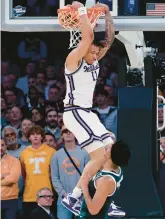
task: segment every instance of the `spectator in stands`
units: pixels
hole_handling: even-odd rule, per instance
[[[105,84],[107,85],[104,85],[104,89],[108,92],[108,95],[107,99],[108,105],[112,106],[116,106],[117,104],[116,96],[115,98],[114,96],[113,92],[114,94],[113,88],[109,85]]]
[[[54,84],[55,85],[51,85],[48,92],[48,100],[51,101],[58,101],[60,97],[60,88],[59,88]]]
[[[5,113],[7,109],[6,99],[5,101],[5,99],[1,97],[1,126],[3,127],[8,124],[7,123],[5,116]]]
[[[36,197],[38,190],[44,187],[48,187],[51,191],[52,190],[50,178],[50,173],[49,171],[50,163],[53,153],[54,155],[55,150],[47,145],[43,144],[42,145],[44,138],[45,138],[43,129],[39,126],[34,126],[29,130],[28,135],[28,137],[31,142],[31,146],[27,147],[26,148],[21,154],[20,160],[21,160],[23,178],[24,178],[25,185],[23,197],[23,199],[24,219],[28,218],[31,213],[36,206],[37,206]]]
[[[40,85],[45,87],[46,85],[47,80],[46,79],[46,72],[41,70],[40,72],[39,69],[36,75],[37,79],[37,85]]]
[[[10,62],[6,60],[3,60],[1,63],[1,70],[2,80],[4,76],[9,74],[10,72]]]
[[[46,69],[46,74],[47,78],[49,81],[53,79],[54,80],[56,80],[56,76],[55,67],[52,65],[48,65],[48,67]]]
[[[48,99],[48,95],[49,89],[51,85],[55,84],[58,78],[57,79],[57,75],[55,71],[55,67],[52,65],[48,65],[48,67],[46,69],[46,73],[47,83],[45,89],[45,97],[47,101]]]
[[[45,125],[44,118],[44,114],[42,109],[38,108],[33,108],[31,112],[31,114],[32,122],[36,125],[40,125],[42,127],[46,126]]]
[[[61,136],[61,131],[59,127],[58,126],[58,115],[57,111],[56,111],[52,109],[51,109],[47,111],[45,120],[46,122],[45,131],[48,132],[52,133],[52,134],[56,137],[54,138],[58,140]]]
[[[1,113],[5,113],[4,112],[7,108],[6,100],[2,97],[1,98]]]
[[[17,208],[18,196],[18,182],[21,172],[21,168],[19,160],[14,157],[7,154],[7,147],[4,139],[1,138],[1,208],[2,218],[5,219],[16,219],[17,217],[17,212],[18,206]]]
[[[45,111],[45,115],[50,109],[56,110],[56,104],[51,101],[46,100],[44,104]]]
[[[163,104],[159,104],[158,109],[158,127],[161,127],[163,124]]]
[[[19,144],[18,139],[18,132],[16,128],[9,126],[7,126],[3,129],[2,134],[3,138],[4,138],[7,145],[7,153],[12,156],[18,158],[16,159],[20,159],[20,156],[21,152],[27,147],[23,144]],[[18,215],[21,215],[22,213],[22,209],[23,191],[24,184],[23,180],[22,175],[21,175],[18,182],[19,193],[18,200]]]
[[[11,88],[15,90],[17,98],[17,102],[16,103],[21,106],[24,106],[26,101],[25,102],[24,92],[20,89],[16,87],[17,79],[17,78],[16,74],[12,73],[11,72],[8,76],[10,79],[12,83],[11,84]]]
[[[17,98],[16,93],[14,89],[6,89],[4,92],[4,96],[6,100],[7,105],[10,107],[12,107],[16,105],[16,100]]]
[[[5,112],[5,119],[8,125],[9,123],[10,125],[11,117],[11,108],[8,107]]]
[[[65,97],[66,89],[66,85],[65,80],[59,79],[58,79],[56,83],[55,82],[56,86],[60,89],[60,97],[64,97],[63,98]]]
[[[42,69],[46,69],[47,67],[47,59],[45,58],[41,58],[39,61],[39,68]]]
[[[93,110],[96,111],[99,118],[106,128],[107,130],[111,130],[115,135],[116,137],[117,133],[117,111],[116,107],[108,105],[108,92],[102,88],[101,88],[97,90],[95,94],[96,104],[97,102],[97,107]]]
[[[58,127],[60,127],[60,130],[64,124],[63,121],[63,110],[59,110],[61,111],[58,111]]]
[[[37,84],[37,79],[35,75],[32,75],[28,77],[28,86],[29,90],[31,87],[35,87]]]
[[[11,126],[8,126],[4,127],[4,128],[2,132],[2,137],[3,137],[5,141],[7,146],[8,154],[9,154],[19,159],[20,157],[21,152],[26,148],[25,145],[19,144],[18,139],[18,133],[17,129]]]
[[[115,72],[111,72],[108,78],[106,83],[110,86],[112,87],[113,91],[113,95],[116,96],[118,95],[118,74]]]
[[[12,107],[11,110],[10,115],[11,113],[10,118],[10,125],[14,127],[18,130],[20,129],[21,122],[23,115],[21,110],[20,107],[16,106]]]
[[[57,111],[58,110],[63,109],[64,104],[63,103],[63,97],[62,99],[60,95],[61,91],[60,93],[60,88],[58,87],[54,84],[55,85],[51,85],[48,92],[48,101],[53,102],[55,102],[56,106]]]
[[[73,165],[65,151],[64,148],[62,148],[54,154],[51,161],[51,176],[53,185],[59,196],[57,204],[57,217],[60,219],[72,219],[72,213],[64,207],[62,206],[61,201],[68,193],[71,193],[74,187],[77,183],[80,177],[80,175]],[[77,143],[75,138],[73,134],[63,126],[62,129],[62,135],[64,142],[64,146],[70,155],[75,164],[81,173],[83,169],[90,159],[89,155],[85,150],[81,150],[79,146],[77,146]]]
[[[45,132],[45,136],[44,143],[53,148],[56,150],[57,150],[57,146],[55,137],[52,133],[48,132]]]
[[[35,124],[29,119],[25,118],[24,118],[21,123],[21,127],[20,129],[21,133],[21,137],[19,139],[19,144],[26,146],[29,146],[30,144],[30,142],[27,136],[28,134],[29,129]]]
[[[39,98],[40,94],[37,88],[36,87],[33,87],[29,88],[28,94],[26,98],[28,106],[28,108],[31,112],[32,109],[37,107],[38,108],[42,107],[41,106],[41,104],[39,102]]]
[[[165,136],[162,136],[160,139],[160,144],[164,151],[165,151]]]
[[[36,197],[37,203],[38,205],[33,210],[29,217],[29,219],[55,219],[52,213],[51,212],[50,207],[52,206],[53,198],[53,194],[51,190],[49,188],[45,187],[46,188],[41,188],[37,193]]]
[[[13,88],[12,83],[12,81],[10,77],[8,76],[10,75],[5,75],[4,77],[3,75],[2,84],[2,89],[4,90],[8,89],[12,89]]]
[[[28,92],[28,77],[34,74],[35,70],[35,64],[33,62],[29,62],[26,67],[25,74],[26,75],[18,79],[16,86],[16,87],[21,89],[24,93],[25,94],[29,93]]]

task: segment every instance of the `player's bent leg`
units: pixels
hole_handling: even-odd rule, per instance
[[[110,158],[106,156],[106,152],[106,151],[104,147],[102,147],[98,149],[89,153],[90,157],[91,157],[91,161],[89,161],[87,165],[85,167],[83,171],[82,175],[87,173],[91,179],[97,172],[98,172],[107,160],[108,159]],[[81,178],[83,177],[80,177],[80,179],[76,187],[80,188],[81,190]],[[106,148],[108,149],[108,151],[110,150],[111,146],[112,145],[108,145]],[[74,196],[74,192],[73,190],[73,194]],[[108,154],[110,153],[107,153],[107,155]]]

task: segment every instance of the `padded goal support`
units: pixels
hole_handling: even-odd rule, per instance
[[[132,155],[128,168],[124,168],[124,181],[118,196],[115,200],[116,204],[122,206],[127,213],[127,217],[135,217],[162,216],[162,211],[154,180],[152,167],[153,159],[152,155],[156,157],[153,153],[156,149],[156,122],[155,124],[156,116],[154,107],[156,100],[156,96],[153,85],[152,80],[150,82],[146,87],[125,87],[123,86],[119,88],[119,98],[118,121],[118,139],[121,139],[128,143],[131,149]],[[119,71],[119,78],[121,74]]]

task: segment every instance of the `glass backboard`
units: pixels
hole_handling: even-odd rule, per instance
[[[67,4],[71,3],[71,0],[11,0],[2,1],[2,24],[1,29],[4,31],[27,32],[30,31],[65,31],[65,29],[59,25],[57,17],[57,10]],[[117,0],[100,0],[100,1],[109,5],[110,10],[113,17],[116,31],[165,31],[165,14],[157,14],[157,16],[152,15],[148,16],[146,14],[146,9],[148,1],[130,0],[121,1]],[[96,31],[105,31],[105,22],[104,18],[99,19]],[[149,0],[150,4],[154,4],[155,0]],[[89,1],[96,1],[94,0],[86,0]],[[161,0],[158,1],[161,3]]]

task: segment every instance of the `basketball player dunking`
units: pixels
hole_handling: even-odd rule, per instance
[[[91,157],[91,161],[86,166],[83,173],[87,173],[92,178],[101,168],[109,158],[109,153],[114,142],[113,141],[109,133],[100,121],[96,114],[92,113],[89,108],[91,108],[93,103],[93,95],[99,72],[99,65],[98,61],[102,59],[112,44],[115,36],[114,28],[112,18],[110,14],[108,6],[103,4],[98,3],[93,7],[104,7],[105,11],[106,29],[106,37],[104,41],[98,42],[94,41],[94,33],[87,15],[87,11],[83,4],[79,2],[73,2],[70,8],[78,9],[80,17],[82,38],[77,47],[69,53],[66,59],[65,68],[65,75],[67,87],[66,96],[64,100],[65,108],[63,118],[64,123],[67,129],[72,132],[80,144],[81,148],[85,148]],[[80,198],[82,194],[81,183],[81,177],[72,194],[67,195],[61,203],[76,215],[79,215]]]

